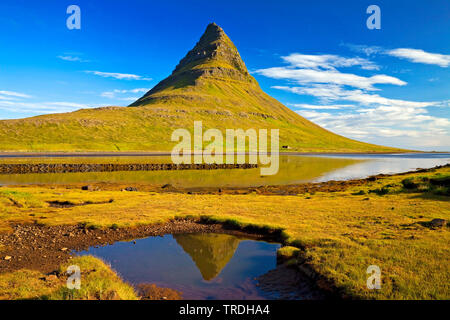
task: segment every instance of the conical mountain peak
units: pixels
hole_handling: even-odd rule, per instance
[[[221,27],[214,23],[210,23],[207,27],[203,35],[193,49],[183,58],[175,69],[173,74],[191,69],[209,68],[213,67],[237,70],[245,75],[249,74],[241,58],[237,49],[230,39],[225,33]]]
[[[139,106],[163,100],[166,101],[175,95],[179,99],[187,94],[191,100],[192,91],[196,91],[200,93],[206,93],[205,88],[214,81],[227,82],[237,82],[244,86],[258,86],[257,82],[249,73],[236,47],[221,27],[214,23],[210,23],[207,27],[200,39],[197,43],[178,64],[170,76],[160,82],[142,97],[129,106]]]

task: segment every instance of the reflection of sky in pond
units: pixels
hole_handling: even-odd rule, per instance
[[[261,299],[265,296],[257,287],[254,278],[276,267],[276,251],[280,245],[259,241],[250,240],[231,235],[221,234],[187,234],[185,235],[167,235],[163,237],[152,237],[136,240],[136,245],[132,242],[118,242],[112,245],[90,249],[79,254],[90,254],[101,258],[108,263],[127,281],[135,285],[142,283],[154,283],[159,286],[172,288],[182,291],[184,299]]]
[[[259,169],[201,170],[149,171],[132,171],[50,174],[24,174],[6,175],[0,174],[0,184],[69,183],[90,183],[99,182],[124,183],[145,183],[159,185],[170,183],[175,186],[186,187],[254,187],[264,185],[281,185],[315,181],[340,180],[346,179],[361,178],[380,173],[396,173],[408,171],[418,168],[427,168],[445,164],[450,162],[450,154],[404,154],[382,155],[354,155],[350,154],[334,155],[302,155],[280,156],[279,172],[275,175],[262,177]],[[100,157],[34,158],[0,158],[0,161],[8,163],[50,162],[79,163],[135,163],[170,162],[170,157]]]
[[[363,178],[371,175],[380,174],[390,174],[411,171],[420,168],[429,168],[450,163],[450,154],[419,154],[399,155],[370,155],[352,156],[353,159],[366,160],[324,174],[313,181],[320,182],[332,180],[339,180]],[[337,158],[347,157],[343,155],[334,157]]]

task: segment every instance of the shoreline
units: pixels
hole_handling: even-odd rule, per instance
[[[246,195],[251,193],[255,193],[259,195],[273,195],[278,196],[283,195],[288,196],[316,192],[339,192],[351,187],[361,186],[379,179],[419,173],[433,172],[435,170],[443,168],[450,167],[450,163],[429,168],[420,168],[413,170],[398,173],[386,174],[382,173],[361,178],[344,180],[330,180],[322,182],[307,182],[295,184],[277,185],[266,185],[242,187],[223,186],[221,187],[184,187],[167,184],[131,183],[105,182],[100,182],[52,183],[18,184],[5,185],[5,187],[17,188],[18,187],[29,188],[36,187],[51,188],[56,186],[60,188],[73,189],[79,189],[98,192],[105,191],[124,191],[131,190],[143,192],[172,193],[195,195]]]
[[[170,152],[159,151],[137,152],[102,152],[98,151],[78,152],[32,152],[0,151],[0,158],[41,157],[102,157],[117,156],[142,157],[149,156],[147,157],[160,156],[171,156]],[[284,151],[279,153],[280,156],[296,155],[297,156],[334,155],[398,155],[419,154],[448,154],[450,151],[416,151],[394,152],[293,152],[288,152]],[[246,155],[252,153],[245,152]],[[239,152],[235,154],[244,154]],[[222,154],[226,156],[226,153]]]

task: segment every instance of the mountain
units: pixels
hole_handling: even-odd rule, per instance
[[[197,44],[180,62],[170,76],[160,82],[142,97],[128,107],[108,107],[93,109],[84,109],[69,113],[45,115],[24,119],[0,121],[0,150],[7,151],[170,151],[176,143],[170,141],[172,131],[179,128],[184,128],[193,132],[193,121],[202,121],[204,130],[211,128],[224,129],[275,128],[280,130],[280,146],[288,146],[290,151],[307,152],[392,152],[401,150],[356,141],[334,134],[305,119],[262,91],[257,82],[249,73],[234,44],[220,27],[212,22],[207,28]]]

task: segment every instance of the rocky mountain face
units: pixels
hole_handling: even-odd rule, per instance
[[[169,77],[163,80],[141,98],[130,106],[137,106],[149,104],[153,100],[157,100],[156,94],[168,89],[180,86],[186,87],[200,85],[199,79],[220,79],[226,81],[239,81],[248,84],[257,85],[256,81],[249,73],[236,47],[225,33],[221,27],[214,23],[212,23],[207,26],[206,30],[196,45],[179,63]]]

